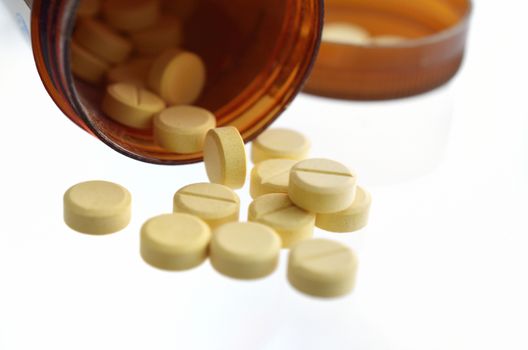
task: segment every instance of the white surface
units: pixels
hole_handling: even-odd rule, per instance
[[[375,198],[370,226],[360,234],[336,235],[317,231],[316,236],[334,238],[351,245],[359,252],[361,263],[357,291],[348,298],[330,301],[307,298],[291,289],[285,278],[285,253],[278,271],[270,278],[251,283],[227,279],[214,272],[208,263],[186,273],[163,273],[144,264],[138,255],[139,227],[149,217],[171,210],[171,196],[180,186],[207,179],[201,164],[168,168],[137,163],[112,151],[61,115],[41,85],[28,47],[0,5],[0,98],[2,105],[0,208],[0,350],[39,349],[307,349],[528,349],[527,255],[528,231],[528,135],[526,16],[528,4],[517,0],[501,1],[477,0],[468,56],[463,71],[448,88],[417,99],[385,104],[358,104],[329,101],[301,95],[276,125],[297,127],[313,140],[314,153],[345,161],[355,168]],[[74,233],[62,223],[62,194],[70,185],[88,179],[108,179],[125,185],[134,195],[134,216],[130,227],[115,236],[93,237]],[[247,188],[240,192],[245,207],[250,203]],[[442,105],[446,113],[432,112],[433,105]],[[382,121],[391,118],[390,128]],[[416,117],[422,112],[425,122]],[[354,130],[348,139],[346,130]]]

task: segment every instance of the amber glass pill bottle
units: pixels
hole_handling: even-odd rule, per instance
[[[356,100],[385,100],[412,96],[429,91],[447,83],[458,72],[464,57],[473,5],[471,0],[325,0],[325,31],[336,25],[343,26],[352,25],[361,27],[372,38],[387,36],[405,39],[388,42],[378,42],[371,40],[356,42],[342,42],[331,40],[324,36],[315,66],[305,87],[305,91],[314,94],[329,97]]]
[[[284,110],[301,89],[317,54],[323,21],[323,0],[195,0],[194,11],[184,22],[185,48],[198,54],[205,60],[208,76],[204,91],[196,104],[213,112],[220,126],[231,125],[237,127],[246,141],[253,139]],[[118,124],[105,117],[99,107],[103,88],[95,88],[72,78],[70,64],[70,46],[79,0],[2,0],[15,15],[19,24],[30,36],[35,60],[40,77],[51,97],[68,118],[115,150],[135,159],[156,164],[183,164],[202,160],[202,154],[177,154],[166,151],[155,145],[150,131],[134,130]]]

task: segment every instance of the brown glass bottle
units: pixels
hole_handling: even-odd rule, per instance
[[[200,99],[196,104],[212,111],[217,117],[218,125],[233,125],[239,129],[245,141],[251,140],[279,116],[301,89],[315,58],[320,40],[323,17],[323,0],[195,0],[196,9],[185,23],[185,49],[198,53],[205,61],[208,73],[207,85]],[[159,164],[182,164],[201,160],[201,154],[184,155],[167,152],[154,144],[151,133],[127,128],[106,118],[99,108],[102,89],[91,86],[74,79],[71,74],[69,50],[78,0],[14,0],[20,8],[27,5],[31,10],[31,40],[36,63],[41,78],[48,92],[60,109],[75,123],[117,151],[138,160]]]
[[[383,100],[410,96],[425,92],[442,85],[449,81],[458,71],[463,60],[472,5],[470,0],[325,0],[326,24],[341,23],[348,23],[364,27],[372,36],[389,35],[404,36],[407,40],[387,45],[378,45],[370,43],[347,44],[323,41],[316,63],[305,88],[306,92],[329,97],[358,100]]]

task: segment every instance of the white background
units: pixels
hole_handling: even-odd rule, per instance
[[[65,118],[47,95],[37,75],[29,46],[0,5],[0,350],[69,349],[407,349],[528,349],[528,310],[528,70],[526,1],[476,1],[467,59],[461,72],[447,88],[413,99],[387,103],[345,103],[300,95],[276,124],[301,129],[313,140],[313,156],[325,156],[346,162],[358,172],[362,182],[374,195],[370,227],[359,233],[340,235],[317,231],[315,235],[345,242],[358,252],[361,262],[356,292],[345,298],[327,301],[306,297],[291,289],[285,276],[286,251],[278,270],[272,277],[255,282],[240,282],[218,275],[208,263],[185,273],[165,273],[145,265],[138,255],[139,226],[149,217],[170,211],[173,192],[185,184],[207,180],[202,165],[164,167],[142,164],[115,153]],[[62,194],[71,184],[90,179],[106,179],[126,185],[134,196],[134,216],[129,228],[117,234],[103,237],[85,236],[69,230],[62,222]],[[244,204],[243,217],[250,200],[246,188],[239,193]]]

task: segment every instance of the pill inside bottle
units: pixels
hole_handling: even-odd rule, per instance
[[[71,11],[62,16],[57,26],[63,29],[63,36],[54,37],[52,44],[67,50],[54,67],[47,61],[37,59],[38,71],[53,80],[52,70],[59,68],[58,76],[63,75],[62,84],[53,84],[51,94],[68,117],[117,151],[138,160],[159,164],[183,164],[202,160],[202,151],[178,153],[157,143],[152,128],[146,120],[140,129],[108,116],[101,106],[108,86],[116,81],[116,70],[129,67],[132,62],[153,62],[147,70],[130,76],[118,77],[120,81],[133,83],[164,99],[168,108],[185,104],[205,109],[215,115],[217,127],[235,126],[246,142],[258,136],[284,109],[300,90],[303,82],[315,57],[322,27],[322,0],[284,2],[280,0],[203,0],[185,1],[186,6],[174,6],[171,1],[151,0],[102,0],[98,9],[78,15],[76,6],[71,6]],[[83,74],[71,74],[71,37],[84,38],[89,47],[76,39],[75,43],[96,57],[103,58],[98,67],[86,67],[91,72],[107,69],[103,78],[83,79]],[[100,30],[95,34],[105,37],[87,38],[88,33],[83,23],[89,23]],[[108,46],[117,52],[109,56],[106,45],[111,42],[119,43],[120,47]],[[45,8],[37,2],[32,11],[47,12]],[[116,11],[120,6],[125,6],[122,13]],[[42,37],[33,40],[47,40]]]

